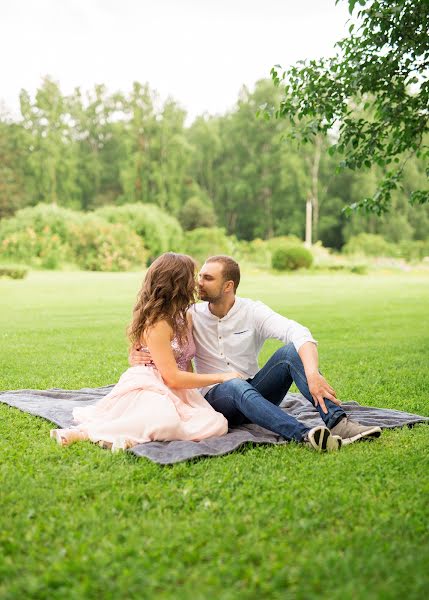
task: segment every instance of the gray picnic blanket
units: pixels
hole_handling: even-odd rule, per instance
[[[203,456],[217,456],[229,453],[246,443],[282,444],[287,443],[282,437],[257,425],[250,424],[230,429],[226,436],[210,438],[199,442],[182,441],[160,442],[150,442],[138,445],[126,451],[140,457],[145,457],[158,464],[171,464]],[[62,428],[70,427],[73,423],[72,418],[72,408],[95,403],[102,398],[112,389],[113,385],[103,387],[74,390],[53,389],[47,390],[19,390],[0,392],[0,402],[28,413],[47,419]],[[414,414],[391,409],[378,408],[360,405],[355,401],[341,403],[348,417],[365,425],[378,425],[383,428],[392,428],[424,422],[429,422],[429,417]],[[316,409],[300,393],[287,393],[280,406],[310,428],[323,423]]]

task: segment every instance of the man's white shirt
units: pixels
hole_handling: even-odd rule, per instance
[[[259,370],[257,359],[264,342],[268,339],[277,339],[286,344],[293,343],[297,351],[305,343],[309,341],[317,344],[308,329],[297,322],[280,315],[261,302],[243,298],[236,297],[234,304],[228,313],[221,319],[210,312],[208,302],[196,303],[191,309],[193,325],[193,335],[196,347],[195,368],[198,373],[211,373],[233,371],[238,371],[246,378],[252,378]],[[201,393],[205,396],[211,385],[201,389]]]

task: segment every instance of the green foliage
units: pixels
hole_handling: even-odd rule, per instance
[[[76,183],[79,190],[79,206],[86,210],[115,201],[122,195],[123,189],[120,180],[120,166],[122,158],[126,150],[122,124],[117,121],[117,115],[122,103],[122,99],[119,94],[109,95],[104,85],[95,85],[93,91],[89,92],[83,97],[78,87],[67,101],[70,117],[74,123],[75,153],[75,160],[77,164]]]
[[[412,241],[407,239],[399,244],[400,256],[409,262],[418,262],[427,257],[429,257],[429,240],[416,240]]]
[[[25,162],[23,144],[23,134],[22,127],[14,123],[2,122],[0,117],[0,219],[6,217],[13,215],[14,212],[28,203],[28,196],[25,184],[24,167]]]
[[[73,263],[85,269],[96,270],[126,270],[135,265],[143,265],[146,258],[143,242],[132,230],[124,225],[110,223],[95,215],[82,213],[52,205],[39,204],[35,207],[20,210],[11,218],[0,221],[0,255],[2,259],[28,263],[33,266],[51,269],[55,269],[66,263]]]
[[[77,212],[54,205],[40,204],[34,207],[29,207],[19,210],[13,217],[0,220],[0,248],[2,258],[25,262],[34,266],[51,269],[55,269],[65,262],[73,262],[74,255],[70,244],[71,240],[70,228],[71,224],[79,222],[80,216]]]
[[[274,252],[278,249],[293,246],[293,247],[302,246],[302,240],[293,234],[288,236],[279,236],[271,238],[266,241],[266,246],[270,252]]]
[[[13,266],[9,265],[9,266],[1,264],[0,267],[0,277],[7,277],[13,279],[22,279],[26,277],[28,273],[28,268],[21,266],[22,265],[17,266]]]
[[[313,205],[313,241],[321,240],[325,246],[340,249],[350,236],[363,232],[380,234],[391,242],[426,240],[429,236],[429,205],[409,205],[407,198],[417,189],[423,189],[427,183],[426,164],[412,156],[403,169],[401,188],[392,193],[392,212],[382,218],[357,214],[348,219],[342,209],[376,193],[377,182],[385,171],[377,165],[369,170],[336,172],[335,159],[329,155],[330,138],[318,132],[312,144],[301,146],[284,138],[295,130],[287,120],[257,118],[258,107],[265,102],[274,105],[280,104],[281,92],[270,79],[257,82],[253,89],[241,88],[236,107],[224,115],[198,117],[190,127],[185,127],[183,110],[171,100],[162,104],[154,91],[137,83],[130,92],[109,94],[102,84],[84,94],[77,88],[71,95],[62,94],[58,83],[46,78],[33,95],[24,91],[21,95],[21,118],[16,121],[0,115],[0,218],[12,216],[19,209],[42,202],[87,211],[106,206],[126,205],[131,202],[148,207],[140,220],[147,222],[138,232],[153,257],[168,249],[181,250],[183,235],[177,223],[167,226],[165,214],[181,218],[186,228],[217,224],[239,240],[248,242],[282,236],[304,237],[306,200],[310,197]],[[61,238],[65,256],[57,249],[58,259],[38,257],[38,263],[53,267],[66,260],[68,240],[63,240],[59,222],[52,231]],[[135,228],[134,215],[127,214],[116,221],[117,215],[107,218]],[[355,103],[354,113],[372,118],[371,106],[365,110]]]
[[[28,156],[25,172],[26,177],[32,179],[34,183],[32,191],[33,200],[32,204],[42,201],[56,204],[61,201],[64,206],[79,207],[79,189],[77,184],[78,172],[78,167],[76,159],[76,146],[73,142],[73,127],[74,119],[70,112],[70,106],[69,99],[62,94],[58,83],[46,76],[33,101],[28,92],[21,90],[20,101],[22,120],[23,145]]]
[[[241,240],[237,242],[235,251],[238,259],[243,262],[260,268],[269,269],[272,264],[272,254],[278,249],[282,249],[286,247],[290,247],[303,246],[301,241],[297,236],[291,235],[289,236],[278,236],[265,240],[257,239],[250,241]]]
[[[149,86],[134,82],[132,91],[127,98],[123,97],[121,101],[122,110],[125,117],[123,132],[126,150],[121,159],[120,172],[121,185],[124,191],[123,199],[127,202],[150,202],[176,216],[181,208],[183,193],[183,184],[191,157],[191,150],[184,132],[184,121],[186,114],[181,107],[171,99],[167,100],[160,110],[156,107],[159,103],[156,92],[150,90]]]
[[[352,273],[360,275],[366,275],[368,272],[368,267],[365,265],[361,265],[354,265],[350,267],[351,274]]]
[[[280,233],[289,233],[296,226],[295,211],[302,214],[299,207],[291,208],[293,204],[298,205],[301,195],[290,165],[288,170],[281,167],[287,162],[288,150],[281,140],[286,130],[284,123],[259,119],[256,115],[259,105],[268,98],[273,102],[278,100],[279,94],[271,82],[263,80],[257,83],[253,92],[244,86],[240,91],[236,109],[222,119],[214,119],[208,123],[210,135],[219,141],[217,156],[208,155],[210,171],[214,173],[216,184],[215,192],[212,197],[219,224],[225,227],[228,233],[249,241],[255,238],[267,239]],[[286,231],[279,231],[278,226],[283,224],[278,212],[283,216],[287,214],[290,218]],[[199,169],[196,173],[198,183],[203,186],[206,179]],[[302,174],[302,161],[298,171],[297,178]]]
[[[212,205],[208,202],[204,202],[200,197],[193,196],[187,200],[180,211],[179,216],[179,220],[184,230],[189,231],[201,227],[214,227],[216,224],[216,216]]]
[[[201,227],[185,233],[184,244],[184,252],[190,255],[200,263],[203,263],[207,257],[220,254],[230,255],[234,254],[235,247],[233,238],[227,236],[222,228],[205,228]]]
[[[33,207],[29,207],[19,210],[13,217],[0,220],[0,236],[2,238],[9,233],[25,230],[29,228],[33,229],[36,234],[40,234],[49,229],[49,233],[57,236],[62,243],[67,243],[70,241],[69,224],[75,222],[79,222],[81,215],[79,212],[53,204],[47,204],[41,203]]]
[[[282,271],[286,270],[290,271],[303,268],[307,269],[310,268],[313,262],[313,255],[308,249],[301,246],[286,245],[286,246],[275,249],[272,255],[272,267],[277,270]]]
[[[131,229],[142,238],[145,246],[149,251],[150,256],[154,258],[163,253],[169,251],[181,251],[183,240],[183,232],[179,223],[174,217],[168,214],[155,205],[139,203],[127,204],[120,206],[107,206],[96,209],[95,214],[112,223],[120,223],[125,225]]]
[[[362,233],[358,235],[351,237],[347,243],[343,248],[343,252],[346,254],[355,254],[376,257],[398,257],[398,249],[395,245],[388,242],[380,235]]]
[[[57,269],[63,262],[72,261],[73,256],[71,248],[67,244],[63,244],[58,235],[52,233],[48,226],[41,232],[36,232],[33,228],[29,227],[23,230],[12,233],[6,236],[1,240],[0,255],[3,259],[7,259],[30,264],[33,266],[51,269]]]
[[[72,247],[77,265],[83,269],[95,271],[125,271],[134,266],[141,267],[146,264],[147,253],[140,237],[125,225],[109,223],[100,218],[93,215],[84,215],[80,224],[70,224],[70,232],[73,237]]]
[[[271,252],[268,246],[269,240],[267,241],[257,238],[257,239],[250,241],[241,240],[237,242],[235,253],[236,258],[241,262],[249,264],[266,269],[270,268],[271,260]]]
[[[418,0],[349,0],[350,13],[357,7],[357,26],[353,24],[349,27],[350,36],[338,42],[339,52],[334,58],[303,61],[281,73],[279,64],[272,68],[272,77],[275,84],[282,87],[284,95],[276,112],[277,117],[288,119],[295,126],[295,132],[306,142],[320,132],[327,132],[339,124],[339,140],[330,151],[338,150],[344,157],[341,164],[352,169],[363,169],[375,164],[386,169],[373,195],[351,204],[351,208],[361,208],[380,214],[388,210],[393,193],[400,185],[406,160],[414,154],[424,159],[429,156],[429,148],[425,139],[429,131],[427,108],[429,101],[429,86],[425,80],[429,56],[429,13],[426,2]],[[411,203],[428,203],[429,195],[426,181],[424,188],[411,190],[408,197]]]

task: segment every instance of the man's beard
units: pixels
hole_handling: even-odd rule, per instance
[[[199,289],[198,293],[199,297],[202,301],[206,301],[210,303],[211,304],[215,304],[219,302],[222,298],[222,295],[220,294],[216,296],[210,296],[204,291]]]

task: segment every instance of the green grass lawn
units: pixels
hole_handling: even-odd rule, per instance
[[[50,423],[0,404],[0,598],[84,598],[297,599],[355,599],[426,598],[429,590],[429,426],[384,432],[380,440],[348,446],[338,454],[320,455],[298,445],[245,447],[230,455],[163,467],[125,453],[112,454],[86,442],[62,450],[49,437]],[[377,276],[337,275],[300,276],[251,275],[240,284],[241,295],[263,300],[278,311],[307,325],[319,342],[322,369],[342,400],[354,400],[371,405],[401,409],[429,416],[429,332],[428,328],[429,278],[410,274]],[[140,274],[33,273],[24,281],[0,280],[0,389],[63,387],[72,389],[114,383],[127,365],[126,327],[140,282]],[[278,344],[269,341],[261,354],[263,363]]]

